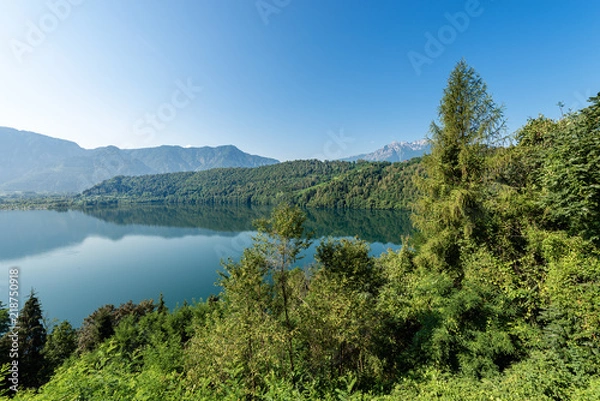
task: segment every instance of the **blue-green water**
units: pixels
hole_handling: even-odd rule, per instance
[[[215,285],[221,260],[228,257],[238,260],[243,249],[251,245],[253,232],[252,220],[269,216],[269,210],[265,208],[185,207],[156,207],[97,209],[83,211],[0,211],[0,299],[7,305],[9,270],[18,266],[21,306],[32,289],[38,294],[46,319],[68,320],[78,327],[85,317],[102,305],[109,304],[119,305],[130,300],[137,303],[145,299],[156,299],[163,292],[167,306],[172,307],[183,302],[204,299],[220,290]],[[398,250],[401,236],[409,229],[407,215],[398,212],[380,211],[333,211],[307,210],[307,228],[314,233],[316,240],[298,265],[309,266],[318,239],[326,236],[341,237],[359,237],[371,243],[372,253],[377,256],[388,249]]]

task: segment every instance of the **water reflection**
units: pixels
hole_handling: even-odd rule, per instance
[[[190,207],[149,206],[145,207],[96,208],[79,211],[0,211],[0,294],[8,291],[8,271],[13,265],[21,268],[20,276],[23,300],[31,288],[36,290],[48,318],[68,319],[77,327],[85,317],[104,304],[118,305],[130,300],[134,302],[157,297],[162,291],[169,307],[194,299],[203,299],[220,291],[214,285],[221,260],[228,257],[239,258],[243,249],[251,244],[251,238],[254,233],[252,220],[270,216],[270,209],[263,207]],[[385,211],[351,211],[307,210],[307,226],[316,236],[351,237],[357,236],[371,243],[372,253],[376,256],[390,247],[397,249],[402,235],[408,232],[410,226],[407,214]],[[302,265],[310,264],[317,241],[308,251]]]
[[[220,232],[233,231],[246,231],[253,230],[252,222],[257,219],[269,217],[271,211],[271,207],[261,206],[244,207],[240,206],[159,206],[105,208],[84,209],[84,213],[109,222],[121,225],[137,224],[176,227],[200,227]],[[400,237],[410,232],[411,228],[409,214],[405,212],[384,210],[346,210],[306,209],[307,220],[306,227],[318,237],[332,236],[339,237],[359,237],[369,242],[374,242],[400,244]]]

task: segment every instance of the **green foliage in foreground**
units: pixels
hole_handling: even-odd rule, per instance
[[[596,144],[598,96],[589,108],[556,122],[542,117],[530,121],[518,134],[518,145],[495,149],[492,142],[502,126],[502,112],[493,103],[477,73],[461,61],[452,73],[440,109],[440,123],[433,126],[433,155],[425,157],[423,174],[415,179],[419,194],[413,218],[420,231],[418,239],[406,238],[403,249],[373,258],[362,240],[326,240],[318,246],[315,263],[305,271],[294,266],[300,250],[308,245],[300,209],[285,205],[275,209],[270,219],[259,222],[259,234],[239,261],[226,260],[220,297],[167,312],[162,303],[125,304],[118,308],[103,307],[90,316],[78,334],[79,349],[64,361],[45,385],[17,393],[15,400],[422,400],[600,400],[600,266],[599,231],[594,218],[600,211],[595,199],[598,182],[590,164],[600,150]],[[73,349],[68,325],[49,335],[43,356],[61,355],[61,349]],[[563,180],[559,187],[554,180],[557,174]]]
[[[277,266],[285,242],[273,231],[247,251],[240,262],[228,262],[222,297],[169,312],[157,307],[141,316],[132,310],[113,326],[113,334],[95,347],[72,355],[39,390],[20,391],[15,400],[105,399],[144,400],[301,399],[392,400],[396,399],[519,400],[597,399],[599,390],[600,264],[596,248],[581,238],[534,229],[527,234],[533,252],[541,259],[536,267],[544,272],[537,290],[519,286],[520,275],[488,252],[479,251],[465,257],[462,284],[457,288],[451,275],[434,272],[416,263],[417,253],[407,249],[370,258],[366,244],[358,240],[327,241],[318,248],[318,262],[310,272],[292,269],[285,271],[285,282],[271,266]],[[538,312],[532,317],[521,307],[526,291],[535,291]],[[284,287],[288,294],[287,310],[284,301]]]

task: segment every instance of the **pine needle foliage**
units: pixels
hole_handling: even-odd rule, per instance
[[[505,127],[502,108],[496,105],[487,91],[487,86],[473,68],[462,59],[451,73],[439,107],[439,121],[431,123],[431,154],[424,157],[424,174],[416,177],[416,184],[419,191],[419,200],[415,203],[413,220],[416,227],[427,240],[423,260],[432,267],[439,269],[455,268],[460,265],[459,246],[466,240],[482,241],[485,213],[482,204],[483,186],[485,179],[485,159],[491,148],[500,138]]]

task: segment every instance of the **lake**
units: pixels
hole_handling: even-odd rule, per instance
[[[251,245],[254,232],[252,220],[269,217],[270,209],[265,207],[193,207],[145,206],[141,207],[101,208],[79,211],[0,211],[0,293],[4,304],[8,303],[9,269],[19,267],[20,307],[24,303],[32,289],[36,292],[47,320],[68,320],[76,327],[80,326],[84,318],[102,305],[111,304],[117,306],[130,300],[137,303],[145,299],[158,299],[160,293],[164,294],[166,304],[171,308],[184,302],[205,299],[210,295],[220,293],[216,283],[221,260],[230,257],[238,261],[243,249]],[[388,211],[364,211],[306,210],[307,217],[306,228],[314,233],[316,240],[298,265],[306,267],[310,264],[319,239],[325,237],[358,237],[371,243],[372,255],[379,255],[388,249],[399,250],[402,235],[411,230],[407,213]]]

